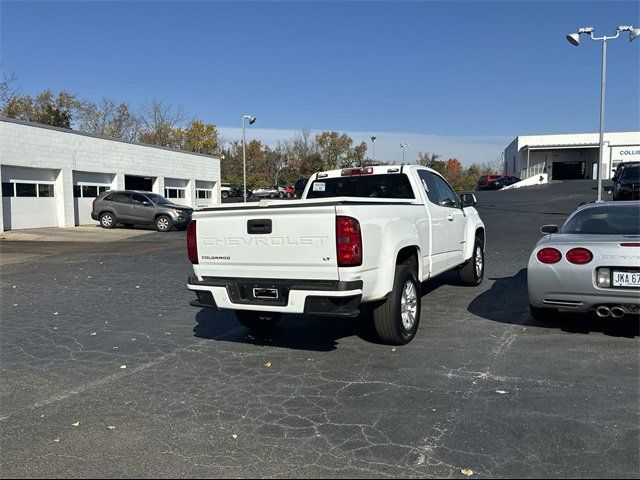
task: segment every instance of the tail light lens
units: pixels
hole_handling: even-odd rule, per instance
[[[547,264],[553,264],[558,262],[562,259],[562,254],[557,249],[551,248],[543,248],[537,253],[537,257],[540,262]]]
[[[583,248],[573,248],[566,253],[566,259],[571,263],[580,265],[589,263],[593,258],[592,252],[587,249]]]
[[[197,246],[196,229],[196,220],[191,220],[187,228],[187,248],[189,261],[193,264],[199,264],[199,259]]]
[[[336,238],[338,267],[345,267],[358,266],[362,264],[362,239],[359,221],[351,217],[343,216],[336,216]]]

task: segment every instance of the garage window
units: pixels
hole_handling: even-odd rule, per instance
[[[211,199],[211,190],[209,189],[197,189],[196,191],[198,200],[199,199]]]
[[[38,184],[38,196],[41,197],[54,197],[54,185],[52,184]]]
[[[185,198],[185,189],[181,188],[165,188],[165,197],[168,198]]]
[[[15,182],[2,182],[2,193],[3,197],[54,197],[54,184],[50,183],[37,183]]]
[[[93,198],[97,197],[101,193],[106,192],[109,188],[108,186],[92,185],[74,185],[74,198]]]
[[[16,183],[16,197],[37,197],[37,184],[25,183]]]

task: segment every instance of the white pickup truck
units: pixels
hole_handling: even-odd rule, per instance
[[[197,294],[198,299],[190,303],[195,306],[235,310],[238,320],[249,329],[261,330],[273,327],[282,314],[327,315],[338,317],[355,317],[367,303],[379,338],[388,344],[405,344],[412,340],[418,328],[421,310],[421,283],[445,271],[457,268],[462,284],[476,286],[483,280],[485,233],[484,225],[474,207],[476,200],[472,194],[462,194],[460,199],[438,172],[416,165],[353,168],[316,173],[310,178],[301,200],[287,201],[280,200],[206,208],[194,212],[187,233],[188,254],[196,275],[189,277],[188,288]]]

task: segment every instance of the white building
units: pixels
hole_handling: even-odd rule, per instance
[[[149,190],[175,200],[176,203],[197,207],[220,203],[220,159],[206,155],[131,142],[64,129],[10,119],[0,118],[0,177],[2,184],[2,202],[0,210],[0,231],[23,228],[46,227],[67,227],[94,223],[90,216],[93,200],[101,191],[119,189]]]
[[[524,178],[543,173],[549,174],[549,179],[582,179],[597,178],[597,169],[599,158],[599,133],[586,133],[584,134],[564,134],[517,136],[504,152],[505,169],[508,174]],[[625,161],[640,160],[640,132],[612,132],[604,134],[604,158],[603,179],[611,178],[611,173],[618,163]]]

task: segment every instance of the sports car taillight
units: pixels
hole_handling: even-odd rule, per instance
[[[573,248],[566,253],[566,259],[571,263],[581,265],[589,263],[593,258],[593,254],[588,249],[582,248]]]
[[[558,262],[562,259],[562,254],[557,250],[553,248],[542,248],[537,254],[537,259],[541,262],[547,264],[553,264]]]
[[[188,225],[187,230],[187,248],[189,261],[193,264],[198,264],[199,262],[196,233],[196,220],[191,220]]]
[[[345,267],[358,266],[362,264],[362,239],[359,221],[354,218],[345,216],[336,216],[336,236],[337,258],[339,267]]]

